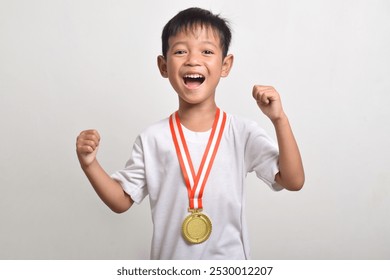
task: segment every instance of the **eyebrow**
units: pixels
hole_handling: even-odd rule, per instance
[[[203,44],[212,45],[212,46],[217,48],[219,46],[215,44],[211,41],[209,41],[205,40],[207,41],[202,41],[199,43]],[[172,48],[176,46],[176,45],[180,45],[181,44],[185,45],[187,44],[186,41],[180,41],[175,43],[170,47]]]

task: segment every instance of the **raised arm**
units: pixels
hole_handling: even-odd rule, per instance
[[[96,155],[99,147],[100,137],[99,133],[95,130],[86,130],[81,132],[79,136],[77,137],[76,148],[77,155],[82,169],[98,195],[107,206],[113,211],[117,213],[121,213],[126,211],[132,206],[133,202],[130,196],[124,192],[120,184],[109,176],[100,165],[96,158]]]
[[[271,120],[275,128],[279,149],[279,172],[275,178],[276,182],[287,190],[296,191],[300,190],[303,186],[305,179],[304,171],[300,153],[288,119],[283,109],[280,97],[277,91],[272,86],[267,86],[255,85],[253,89],[253,96],[262,112]]]

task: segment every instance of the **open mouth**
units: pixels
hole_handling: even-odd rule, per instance
[[[205,77],[203,75],[199,74],[186,74],[183,78],[185,85],[189,88],[193,89],[198,87],[205,81]]]

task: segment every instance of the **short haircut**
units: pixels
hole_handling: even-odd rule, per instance
[[[169,21],[165,26],[162,33],[162,53],[164,57],[166,57],[169,47],[168,41],[170,37],[177,35],[180,31],[189,31],[189,30],[200,26],[201,28],[206,27],[211,27],[214,32],[219,36],[220,43],[223,54],[223,58],[227,56],[228,51],[231,40],[231,32],[228,21],[219,16],[212,13],[210,11],[199,8],[193,7],[194,8],[189,8],[180,12]]]

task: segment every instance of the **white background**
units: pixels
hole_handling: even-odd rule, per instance
[[[0,259],[148,259],[152,227],[148,200],[120,215],[114,214],[100,201],[80,169],[75,152],[75,139],[82,129],[97,128],[103,136],[98,158],[109,174],[123,167],[128,157],[135,137],[148,125],[167,116],[177,108],[177,99],[167,80],[161,78],[156,66],[156,58],[161,52],[160,34],[165,23],[180,10],[193,6],[201,6],[230,19],[233,31],[232,52],[235,56],[235,64],[229,77],[221,81],[217,95],[217,103],[226,111],[256,120],[274,137],[273,125],[261,113],[252,99],[251,90],[254,84],[271,84],[278,90],[300,146],[307,177],[305,187],[299,192],[273,192],[252,174],[248,178],[248,211],[253,259],[390,259],[390,151],[388,147],[390,135],[390,2],[385,0],[224,1],[120,1],[0,0]]]

